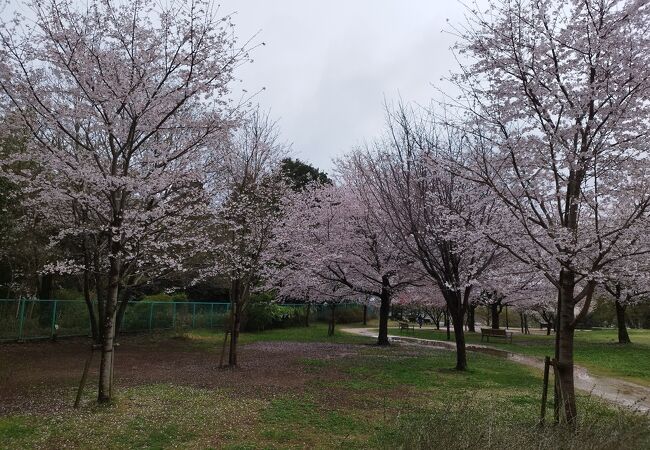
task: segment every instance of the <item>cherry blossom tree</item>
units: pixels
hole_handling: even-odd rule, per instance
[[[249,302],[251,291],[259,284],[263,256],[268,250],[275,225],[281,215],[281,199],[290,188],[280,173],[281,162],[289,149],[280,139],[277,123],[270,118],[268,114],[255,107],[245,118],[242,125],[222,148],[214,154],[216,158],[211,163],[214,176],[212,180],[214,221],[210,238],[211,245],[206,248],[205,260],[211,264],[209,268],[203,271],[203,276],[216,275],[227,277],[230,283],[230,296],[231,312],[229,353],[228,366],[237,366],[237,346],[241,321]]]
[[[603,288],[610,294],[614,301],[616,312],[618,335],[618,341],[622,344],[629,344],[631,342],[627,328],[625,312],[628,306],[636,304],[647,299],[650,294],[650,267],[648,267],[648,262],[647,257],[635,259],[633,264],[628,264],[621,267],[615,267],[605,278],[602,284]]]
[[[275,292],[276,296],[279,300],[290,300],[299,299],[310,307],[314,305],[330,309],[328,325],[328,336],[334,336],[336,321],[336,309],[339,305],[355,301],[361,302],[359,298],[345,286],[322,277],[316,272],[305,270],[300,257],[293,257],[289,250],[293,244],[284,241],[278,234],[274,239],[272,246],[272,251],[266,253],[265,258],[266,265],[264,270],[265,282],[264,287]]]
[[[456,368],[464,371],[467,367],[464,330],[464,318],[469,307],[472,291],[482,273],[491,265],[499,251],[485,236],[483,230],[499,213],[487,189],[469,182],[447,170],[444,161],[462,156],[463,139],[455,130],[435,121],[431,114],[417,114],[403,106],[387,113],[387,130],[384,136],[365,148],[357,150],[350,156],[349,163],[355,166],[359,184],[364,185],[366,194],[377,206],[371,212],[386,225],[383,229],[385,236],[407,256],[417,261],[420,268],[442,292],[453,324],[457,353]]]
[[[511,255],[507,253],[502,253],[494,264],[482,274],[478,281],[480,285],[475,291],[475,304],[487,307],[490,320],[491,328],[496,329],[500,328],[500,315],[504,308],[510,307],[518,310],[524,314],[539,295],[547,295],[546,291],[540,292],[541,286],[548,287],[549,283],[541,276],[539,272],[522,263]]]
[[[227,133],[236,118],[227,96],[235,67],[247,59],[246,52],[235,45],[227,18],[218,18],[210,2],[202,1],[159,3],[147,0],[133,3],[92,1],[78,8],[70,0],[31,2],[32,21],[18,16],[0,26],[0,89],[9,98],[18,118],[15,126],[27,128],[31,135],[27,151],[18,156],[35,168],[16,175],[28,184],[33,205],[49,213],[48,218],[66,225],[53,241],[73,239],[87,249],[95,261],[61,260],[51,266],[52,271],[74,272],[91,266],[98,281],[96,288],[101,328],[101,357],[98,402],[111,400],[112,368],[118,301],[126,283],[144,271],[164,267],[181,268],[182,259],[200,240],[194,220],[204,216],[206,202],[204,162],[207,155]]]
[[[440,329],[440,321],[443,317],[445,312],[446,304],[445,300],[438,286],[431,283],[427,283],[428,280],[423,280],[418,284],[407,287],[397,294],[394,304],[424,317],[429,317],[438,330]]]
[[[556,352],[564,414],[568,422],[574,423],[577,415],[573,372],[573,339],[576,325],[587,313],[597,282],[608,267],[627,264],[627,258],[647,251],[628,245],[634,241],[636,224],[646,218],[650,204],[648,169],[648,119],[650,115],[650,33],[650,5],[643,0],[572,0],[568,1],[492,0],[485,14],[477,7],[469,11],[469,25],[458,30],[460,40],[457,49],[467,63],[454,79],[463,92],[459,105],[467,114],[462,118],[475,153],[470,169],[471,178],[489,188],[509,212],[510,232],[492,240],[525,263],[538,270],[558,288],[559,337]]]
[[[388,334],[388,319],[391,300],[395,292],[412,283],[419,277],[418,271],[413,269],[415,261],[407,259],[398,247],[386,237],[382,230],[383,223],[377,221],[359,195],[348,185],[315,186],[293,196],[290,205],[285,209],[286,215],[276,231],[279,263],[286,270],[295,270],[314,282],[313,292],[336,292],[340,298],[363,298],[370,296],[380,298],[380,319],[378,345],[389,345]]]

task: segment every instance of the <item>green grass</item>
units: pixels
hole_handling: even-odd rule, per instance
[[[424,348],[415,353],[412,348],[396,346],[384,348],[368,345],[358,347],[356,355],[334,358],[329,355],[306,358],[300,362],[311,379],[304,388],[263,395],[252,392],[242,396],[225,389],[204,389],[168,384],[145,385],[120,390],[116,402],[109,406],[92,406],[90,391],[83,409],[50,414],[0,416],[0,449],[61,448],[144,448],[148,449],[179,448],[273,449],[300,448],[380,449],[481,448],[641,449],[650,448],[650,418],[611,408],[602,402],[584,395],[578,396],[580,418],[576,431],[560,426],[538,427],[541,381],[538,371],[512,362],[474,353],[469,354],[470,371],[454,371],[454,352]],[[372,339],[342,334],[330,339],[326,338],[326,326],[318,325],[309,328],[279,330],[242,335],[242,342],[290,340],[305,342],[370,343]],[[207,333],[193,333],[182,337],[196,343],[198,351],[212,347],[222,337]],[[74,388],[68,394],[72,400]]]
[[[650,385],[650,330],[628,330],[633,344],[618,344],[616,330],[577,330],[575,336],[575,362],[591,370],[593,373],[625,379],[645,385]],[[489,345],[486,341],[482,344],[510,351],[536,357],[552,356],[554,347],[554,335],[548,336],[535,334],[527,335],[515,334],[511,344],[502,339],[491,338]],[[404,336],[412,336],[425,339],[446,340],[446,332],[442,330],[416,329],[414,334],[402,332]],[[481,333],[465,333],[467,343],[481,343]],[[399,329],[390,329],[388,333],[399,335]]]
[[[585,395],[578,396],[581,415],[576,434],[560,426],[541,431],[537,426],[538,417],[540,380],[538,374],[526,367],[506,361],[496,362],[492,356],[474,354],[470,356],[470,370],[462,373],[448,369],[454,365],[454,356],[451,352],[433,351],[425,357],[375,358],[369,355],[363,361],[345,362],[340,366],[353,377],[346,383],[353,389],[389,391],[393,389],[407,390],[411,395],[400,397],[398,405],[402,406],[398,420],[388,420],[389,425],[379,428],[373,438],[374,445],[381,448],[472,448],[476,447],[495,448],[642,448],[650,443],[650,423],[647,418],[609,409],[602,403]]]
[[[228,440],[227,433],[236,431],[238,436],[245,436],[247,431],[241,427],[233,429],[228,424],[244,415],[255,418],[264,404],[256,399],[234,399],[224,392],[161,384],[143,386],[122,390],[116,402],[109,406],[89,406],[77,411],[69,411],[63,414],[0,417],[0,449],[59,448],[104,448],[108,449],[137,448],[158,449],[169,448],[170,444],[185,448],[206,448],[216,442]]]

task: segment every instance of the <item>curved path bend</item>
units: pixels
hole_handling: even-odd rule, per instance
[[[576,388],[616,404],[638,412],[650,414],[650,388],[627,381],[611,377],[597,376],[590,373],[583,367],[575,365],[575,384]],[[537,369],[543,370],[544,363],[542,359],[478,344],[466,344],[467,351],[482,353],[504,358]],[[389,335],[389,339],[394,342],[402,342],[407,344],[445,349],[450,350],[455,350],[455,342],[434,340],[395,335]],[[378,334],[370,328],[342,328],[343,332],[376,338]]]

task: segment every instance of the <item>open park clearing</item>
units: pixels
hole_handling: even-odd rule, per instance
[[[471,369],[466,372],[453,371],[454,353],[447,350],[400,344],[384,348],[376,346],[371,338],[338,332],[328,339],[325,325],[318,324],[305,328],[292,328],[242,335],[241,363],[238,369],[218,369],[221,334],[204,331],[122,336],[115,363],[118,398],[112,405],[95,405],[93,388],[88,388],[79,411],[72,408],[87,346],[84,340],[2,345],[0,353],[0,448],[227,448],[231,449],[276,448],[473,448],[478,445],[484,448],[647,448],[650,443],[650,417],[615,406],[581,392],[578,401],[583,412],[576,433],[557,425],[538,426],[541,385],[541,371],[493,356],[470,353]],[[454,435],[437,431],[441,423],[450,428]],[[90,376],[96,377],[96,366]]]

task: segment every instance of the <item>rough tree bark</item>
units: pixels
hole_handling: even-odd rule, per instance
[[[310,325],[309,319],[310,319],[311,306],[309,303],[306,305],[305,318],[305,327],[309,327]]]
[[[330,309],[331,307],[330,322],[329,320],[328,332],[328,336],[332,336],[334,335],[335,327],[335,312],[336,304],[332,303]]]
[[[456,344],[456,370],[462,371],[467,369],[467,363],[465,341],[463,325],[463,319],[462,315],[458,314],[453,314],[452,318],[454,326],[454,332]]]
[[[107,403],[111,401],[112,370],[114,354],[114,344],[116,325],[116,319],[119,288],[120,264],[118,255],[120,250],[117,243],[113,243],[112,254],[109,271],[109,277],[107,301],[105,306],[102,330],[102,335],[100,365],[98,397],[98,403]]]
[[[576,424],[577,412],[574,379],[574,335],[577,322],[582,319],[588,311],[595,287],[595,282],[591,281],[586,284],[576,298],[576,273],[563,267],[560,272],[560,288],[558,298],[558,325],[556,331],[556,357],[558,373],[558,388],[565,420],[572,425]],[[580,301],[584,301],[577,316],[575,314],[575,306]]]
[[[467,363],[465,343],[464,330],[465,309],[464,305],[468,305],[469,290],[466,290],[464,294],[464,303],[460,292],[450,291],[444,293],[447,306],[447,331],[448,339],[450,339],[450,334],[449,323],[453,323],[456,348],[456,370],[462,371],[467,369]]]
[[[520,312],[521,330],[522,334],[530,334],[530,332],[528,324],[528,315],[524,312],[522,312],[521,314]]]
[[[494,329],[499,329],[500,325],[500,315],[502,307],[498,304],[494,303],[489,306],[491,318],[491,328]]]
[[[627,328],[625,314],[626,307],[617,299],[615,302],[617,322],[618,332],[618,340],[620,344],[627,344],[631,343]]]
[[[388,332],[388,319],[390,308],[391,295],[390,290],[388,277],[384,276],[382,279],[382,288],[380,294],[380,320],[378,338],[377,344],[381,346],[385,346],[389,345]]]
[[[231,326],[229,348],[229,353],[228,366],[232,367],[236,367],[238,363],[238,356],[237,352],[239,332],[240,332],[242,308],[242,297],[244,294],[242,291],[242,282],[238,279],[233,279],[231,282],[231,288],[230,293],[232,317]]]
[[[451,340],[450,325],[450,321],[448,308],[446,311],[445,309],[445,314],[444,318],[445,320],[446,334],[446,338],[447,340]]]
[[[469,305],[467,316],[467,321],[468,331],[471,332],[475,332],[475,315],[476,305]]]

